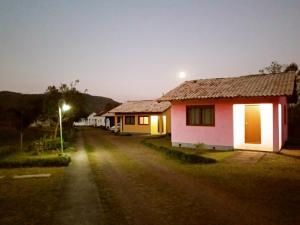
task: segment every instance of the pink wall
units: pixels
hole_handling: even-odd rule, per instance
[[[287,110],[287,97],[280,97],[274,102],[273,107],[273,150],[275,151],[279,151],[279,138],[281,138],[281,140],[282,146],[283,146],[287,139],[288,135],[288,125],[287,111],[284,114],[284,110]],[[279,128],[278,109],[278,104],[281,104],[281,137],[279,137]],[[286,124],[285,121],[285,115],[286,117]]]
[[[185,101],[172,102],[171,112],[172,122],[171,126],[172,140],[173,143],[184,143],[197,144],[202,143],[210,145],[223,146],[233,146],[233,104],[269,103],[273,103],[273,143],[274,151],[278,150],[279,143],[278,120],[278,103],[282,104],[282,143],[283,145],[287,138],[287,123],[284,125],[284,115],[283,111],[286,104],[286,97],[264,97],[259,98],[250,98],[228,99],[205,100]],[[212,127],[208,126],[186,126],[186,105],[215,105],[215,126]]]
[[[186,126],[186,103],[173,103],[172,105],[171,112],[172,124],[171,128],[172,132],[172,142],[190,143],[195,144],[202,143],[212,145],[229,146],[233,146],[233,122],[232,103],[211,103],[215,105],[215,127],[205,126]],[[209,105],[210,103],[200,103]],[[197,104],[200,104],[199,101]]]

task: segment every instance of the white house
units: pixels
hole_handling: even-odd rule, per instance
[[[115,113],[109,112],[107,112],[101,115],[103,118],[104,116],[105,122],[104,124],[105,128],[109,129],[110,128],[113,126],[114,126],[114,119]]]
[[[79,127],[81,126],[85,127],[83,126],[88,126],[88,122],[86,118],[82,118],[78,121],[73,123],[73,126]]]
[[[88,125],[88,126],[92,126],[96,127],[105,126],[105,117],[102,116],[94,112],[92,113],[87,117]]]

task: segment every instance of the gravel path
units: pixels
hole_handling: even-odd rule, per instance
[[[70,166],[66,170],[65,175],[64,186],[62,192],[61,200],[54,215],[53,222],[54,225],[92,225],[101,224],[101,211],[99,198],[97,189],[91,170],[89,162],[87,156],[86,152],[83,147],[81,138],[79,138],[78,147],[78,151],[72,155],[72,162]]]

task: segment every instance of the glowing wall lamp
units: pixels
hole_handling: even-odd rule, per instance
[[[63,102],[62,106],[57,107],[59,108],[59,117],[60,131],[60,135],[61,149],[61,153],[63,153],[63,142],[62,127],[62,112],[64,112],[68,111],[71,107],[71,106],[64,103]]]

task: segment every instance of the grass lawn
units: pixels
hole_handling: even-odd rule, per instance
[[[218,161],[219,161],[236,153],[233,151],[226,151],[212,150],[202,149],[196,148],[172,147],[171,142],[169,137],[154,137],[156,138],[151,138],[147,139],[147,142],[154,144],[158,146],[162,146],[184,152],[186,153],[198,155],[214,159]]]
[[[0,169],[0,176],[6,176],[0,180],[0,224],[10,225],[17,224],[36,224],[51,225],[51,216],[59,200],[60,190],[63,180],[63,174],[64,168],[20,168],[16,169]],[[11,179],[11,177],[15,175],[36,174],[39,173],[50,173],[52,177],[46,178]]]
[[[212,187],[217,187],[229,195],[239,199],[243,202],[241,213],[246,213],[251,212],[252,208],[260,208],[264,211],[264,207],[273,213],[264,216],[270,221],[273,221],[274,224],[295,224],[295,221],[300,221],[299,209],[300,199],[300,150],[283,150],[281,154],[271,153],[267,153],[256,163],[244,163],[230,162],[230,160],[222,161],[226,158],[235,155],[237,151],[222,152],[207,150],[180,148],[175,148],[189,153],[198,154],[216,159],[218,162],[214,164],[202,165],[204,164],[192,164],[179,165],[176,163],[168,163],[175,170],[180,169],[193,176],[209,182]],[[157,145],[171,147],[171,142],[166,138],[155,138],[147,140]]]

